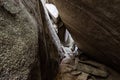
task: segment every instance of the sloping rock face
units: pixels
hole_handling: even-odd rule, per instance
[[[98,0],[51,0],[49,1],[53,1],[57,7],[60,13],[60,15],[65,24],[69,26],[67,27],[72,35],[72,36],[78,45],[80,49],[81,49],[85,52],[90,56],[98,61],[99,61],[108,65],[119,71],[120,71],[120,33],[120,1],[118,0],[106,0],[102,1]]]

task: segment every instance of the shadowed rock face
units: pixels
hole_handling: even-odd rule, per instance
[[[65,24],[69,26],[67,27],[72,35],[72,36],[78,45],[80,49],[81,49],[86,52],[88,52],[87,55],[88,55],[99,61],[108,65],[114,68],[115,69],[120,71],[120,48],[119,50],[120,46],[120,1],[118,0],[97,0],[53,0],[54,3],[57,7],[60,13],[60,15]]]

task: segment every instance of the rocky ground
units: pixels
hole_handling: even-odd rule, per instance
[[[107,67],[97,62],[93,61],[89,59],[87,59],[81,55],[81,59],[80,59],[77,57],[72,56],[68,58],[69,57],[64,58],[61,63],[60,66],[59,72],[56,78],[56,80],[119,80],[120,78],[118,73]]]

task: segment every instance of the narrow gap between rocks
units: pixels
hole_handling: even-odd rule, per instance
[[[46,14],[49,14],[48,18],[50,18],[50,23],[51,23],[50,27],[52,28],[54,33],[52,34],[56,34],[56,35],[58,42],[60,41],[60,43],[54,43],[59,45],[55,45],[59,48],[57,49],[62,49],[62,51],[60,55],[62,56],[59,64],[59,70],[57,74],[57,76],[55,76],[55,80],[112,80],[112,77],[114,80],[114,78],[117,74],[117,73],[113,71],[109,68],[102,64],[95,61],[96,60],[91,59],[84,54],[77,46],[70,33],[66,28],[67,25],[64,24],[61,19],[59,15],[59,13],[55,5],[51,3],[46,2],[45,5],[46,10]],[[116,75],[114,76],[115,75],[110,76],[111,72],[113,72],[111,73]]]
[[[120,73],[119,54],[120,52],[118,43],[120,43],[119,36],[119,20],[120,20],[119,16],[119,11],[118,0],[110,0],[112,1],[106,0],[104,1],[96,0],[42,0],[0,0],[0,80],[120,80],[119,71]]]

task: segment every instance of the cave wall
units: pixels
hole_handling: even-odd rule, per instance
[[[48,34],[44,27],[41,16],[41,6],[39,3],[41,2],[38,0],[0,0],[0,80],[52,80],[56,72],[57,72],[59,57],[57,50],[52,41],[52,39],[50,39]]]
[[[67,26],[68,24],[67,28],[71,34],[77,44],[82,51],[83,51],[89,56],[95,59],[95,60],[110,66],[118,71],[120,71],[120,51],[119,47],[120,48],[120,27],[120,1],[118,0],[103,0],[105,1],[97,0],[48,0],[51,2],[55,4],[59,11],[61,17],[63,21]]]

